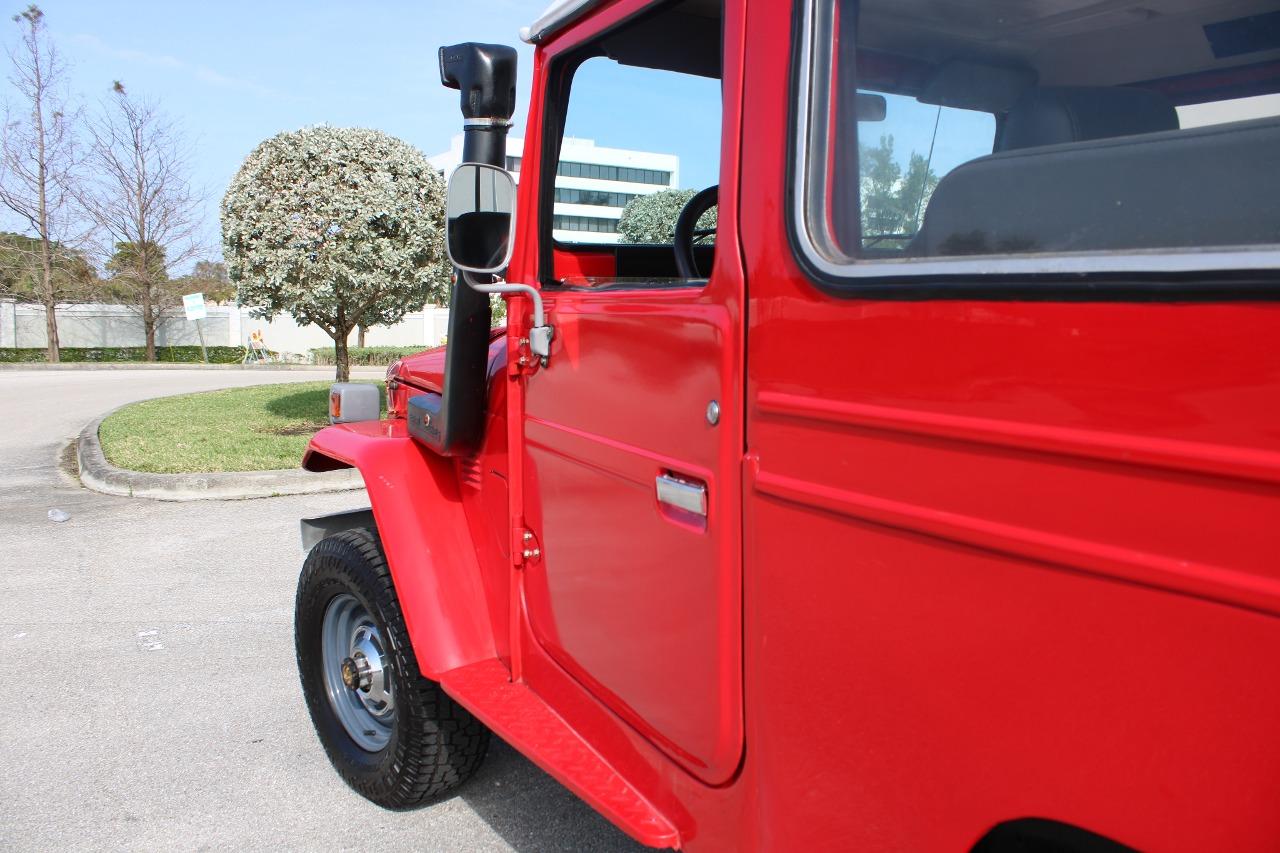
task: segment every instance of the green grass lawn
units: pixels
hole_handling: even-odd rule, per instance
[[[255,386],[161,398],[129,405],[104,420],[98,433],[105,456],[113,465],[129,470],[158,473],[194,473],[298,468],[309,437],[327,424],[329,381]]]

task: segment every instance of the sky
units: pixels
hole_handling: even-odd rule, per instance
[[[527,108],[533,49],[518,40],[518,30],[541,14],[547,0],[483,0],[356,3],[289,0],[186,2],[43,0],[40,4],[54,42],[70,67],[70,91],[91,109],[108,97],[113,80],[122,80],[131,95],[154,100],[183,130],[193,150],[193,179],[206,192],[206,240],[212,257],[219,257],[217,211],[223,191],[247,154],[260,142],[280,132],[318,124],[372,127],[403,139],[429,155],[448,149],[450,137],[462,129],[457,93],[440,85],[435,51],[441,45],[470,40],[514,45],[520,54],[515,134],[521,134]],[[14,45],[19,31],[6,14],[0,21],[6,47]],[[25,0],[13,0],[13,13],[25,7]]]
[[[320,124],[377,128],[408,142],[429,156],[448,149],[450,138],[461,130],[458,93],[439,84],[437,47],[467,40],[514,45],[520,53],[514,135],[523,137],[529,97],[533,49],[518,39],[518,30],[540,16],[549,0],[483,0],[353,3],[292,0],[189,2],[43,0],[40,4],[54,42],[69,67],[70,92],[91,111],[106,100],[113,81],[122,80],[131,96],[153,100],[182,130],[192,150],[193,181],[204,193],[204,239],[210,258],[221,257],[217,206],[232,176],[256,145],[279,132]],[[635,80],[616,67],[598,72],[601,85],[590,99],[602,118],[598,123],[583,119],[588,110],[575,111],[569,132],[614,147],[629,147],[681,155],[682,185],[701,187],[717,181],[718,83],[698,80],[693,100],[713,109],[693,105],[674,80]],[[635,94],[649,109],[617,110],[618,87],[635,84]],[[0,21],[5,47],[15,45],[19,29],[4,16]],[[673,134],[672,103],[693,117]],[[21,10],[26,0],[15,0],[13,12]]]
[[[583,63],[575,73],[566,122],[566,136],[594,139],[598,145],[674,154],[680,157],[679,187],[700,190],[718,182],[721,127],[720,84],[718,80],[652,69],[623,66],[605,57],[594,57]]]
[[[44,0],[41,5],[54,41],[69,66],[71,94],[92,109],[107,97],[113,80],[121,80],[133,96],[154,100],[183,130],[192,148],[193,179],[206,197],[204,239],[210,257],[219,257],[218,203],[231,177],[254,146],[279,132],[319,124],[373,127],[405,140],[429,156],[444,151],[460,128],[458,94],[439,85],[436,55],[438,46],[469,40],[513,44],[520,54],[514,135],[524,135],[533,49],[518,40],[518,30],[541,14],[548,0],[384,0],[360,5],[329,0],[220,0],[202,3],[143,0]],[[591,60],[584,68],[567,127],[569,135],[594,139],[601,145],[677,154],[681,159],[681,186],[700,189],[718,180],[719,83]],[[881,133],[894,134],[896,158],[905,163],[910,151],[929,151],[937,109],[891,96],[888,121],[861,127],[864,140],[874,143]],[[939,175],[990,146],[991,118],[944,109],[932,165]],[[0,19],[0,40],[12,47],[19,31],[6,17]],[[25,0],[15,0],[12,12],[22,9]]]
[[[407,141],[428,156],[444,151],[461,126],[457,92],[438,83],[437,48],[467,40],[513,44],[520,56],[514,136],[523,136],[528,104],[533,50],[518,40],[518,29],[539,17],[548,0],[462,0],[458,2],[385,0],[361,5],[320,0],[221,0],[214,2],[47,0],[41,4],[52,38],[68,65],[71,94],[91,111],[107,100],[113,80],[121,80],[132,96],[154,101],[183,131],[190,146],[194,182],[203,194],[205,256],[221,257],[218,206],[229,180],[256,145],[277,133],[319,124],[376,128]],[[578,71],[566,132],[603,145],[679,155],[681,187],[700,189],[718,181],[720,94],[718,81],[626,67],[599,57]],[[881,133],[895,134],[897,158],[905,163],[911,150],[928,151],[936,110],[893,98],[888,122],[863,128],[870,142]],[[977,153],[972,145],[990,144],[991,129],[955,111],[945,111],[933,165],[939,174]],[[7,47],[16,42],[18,26],[0,18],[0,32]]]

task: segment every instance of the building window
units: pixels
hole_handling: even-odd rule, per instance
[[[521,157],[515,156],[506,156],[506,169],[511,172],[519,172],[521,167]]]
[[[565,188],[556,188],[554,201],[562,203],[603,206],[607,207],[624,208],[630,201],[638,196],[634,194],[602,191]]]
[[[655,170],[561,161],[558,165],[557,175],[568,177],[577,177],[601,180],[639,183],[666,186],[670,184],[671,172],[663,170]]]
[[[618,219],[611,219],[570,215],[554,215],[552,228],[556,230],[601,233],[617,233]]]

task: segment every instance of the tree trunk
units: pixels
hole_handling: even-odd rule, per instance
[[[56,317],[56,303],[47,298],[44,303],[46,319],[47,349],[47,362],[57,364],[60,360],[60,345]]]
[[[155,336],[157,319],[151,301],[150,289],[148,287],[143,294],[143,308],[142,317],[144,325],[146,353],[146,361],[151,362],[156,362]]]
[[[33,53],[33,66],[35,83],[34,116],[37,132],[37,169],[38,191],[37,211],[41,256],[42,295],[46,311],[47,359],[49,363],[58,363],[60,359],[60,348],[56,320],[56,297],[53,284],[52,242],[50,234],[47,186],[49,181],[46,145],[46,130],[43,120],[45,89],[44,75],[40,65],[38,53]],[[36,44],[36,24],[32,23],[32,41]]]
[[[51,250],[48,239],[41,239],[41,294],[46,316],[47,358],[48,363],[58,363],[60,359],[60,343],[57,330],[56,307],[56,296],[53,285],[52,276],[53,272],[52,265]]]
[[[357,336],[358,334],[357,345],[360,349],[366,347],[366,327],[362,324],[357,326]]]
[[[339,382],[347,382],[350,378],[350,369],[348,343],[348,338],[351,328],[339,328],[334,338],[335,348],[335,362],[336,368],[335,379]]]

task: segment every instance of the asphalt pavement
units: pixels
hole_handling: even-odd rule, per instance
[[[324,375],[297,371],[0,371],[0,645],[5,688],[0,693],[0,848],[16,850],[336,849],[462,851],[641,850],[567,790],[496,739],[483,769],[455,796],[412,813],[387,813],[351,792],[331,769],[309,723],[296,676],[292,637],[292,604],[300,559],[297,518],[363,505],[363,492],[232,501],[173,503],[107,496],[86,490],[59,468],[58,453],[88,421],[125,402],[168,394],[269,382],[314,381]],[[71,514],[63,524],[47,519],[51,507]]]

